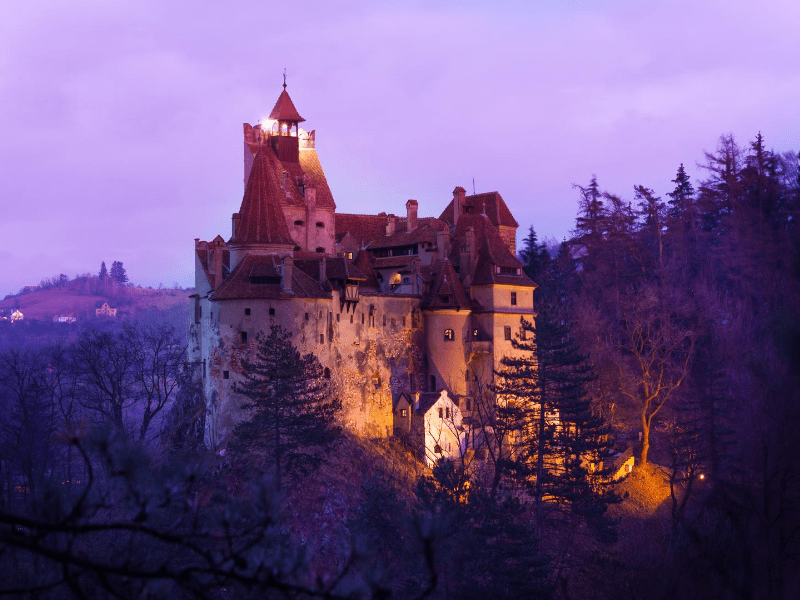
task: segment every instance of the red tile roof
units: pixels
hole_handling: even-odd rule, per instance
[[[468,196],[465,199],[465,210],[466,214],[486,214],[492,223],[496,226],[518,227],[518,224],[511,213],[500,194],[496,191]],[[453,203],[452,199],[439,218],[451,224],[454,222],[454,214]]]
[[[335,230],[337,237],[346,233],[350,233],[353,238],[362,248],[367,246],[371,241],[385,234],[385,228],[388,219],[386,215],[365,215],[357,214],[335,213]]]
[[[211,300],[254,299],[324,298],[331,298],[330,293],[323,289],[319,282],[315,280],[298,268],[292,268],[292,293],[284,291],[280,284],[255,284],[251,282],[251,277],[280,277],[281,271],[281,262],[279,257],[275,255],[260,256],[254,255],[246,255],[229,277],[225,279],[212,296]]]
[[[312,179],[316,187],[316,203],[318,207],[322,207],[335,209],[335,203],[325,175],[315,149],[310,148],[299,150],[300,166],[307,177]]]
[[[435,263],[433,267],[434,271],[438,271],[427,296],[422,303],[422,308],[429,309],[445,308],[466,309],[470,308],[471,304],[470,300],[450,261],[446,260]]]
[[[386,235],[384,231],[382,236],[379,236],[373,239],[368,246],[370,250],[393,247],[415,245],[423,242],[436,243],[438,231],[449,230],[448,225],[443,221],[438,219],[427,217],[418,220],[418,226],[410,232],[406,231],[406,219],[398,219],[395,229],[395,233],[391,235]]]
[[[299,115],[287,91],[284,89],[277,100],[275,105],[269,116],[270,119],[298,122],[306,121]]]
[[[263,146],[256,155],[252,166],[239,213],[240,217],[235,232],[229,243],[235,245],[258,244],[273,244],[294,247],[295,243],[290,236],[283,211],[280,204],[283,193],[276,174],[280,166],[272,150]]]

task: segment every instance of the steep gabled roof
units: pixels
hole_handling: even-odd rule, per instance
[[[362,247],[364,247],[377,238],[385,234],[387,219],[386,214],[378,215],[368,215],[356,214],[336,213],[334,217],[335,219],[335,231],[337,236],[346,233],[350,233],[353,239]]]
[[[471,305],[470,300],[449,260],[444,260],[433,265],[437,273],[428,294],[422,303],[422,308],[429,309],[469,309]]]
[[[360,285],[363,287],[377,290],[379,287],[378,281],[374,271],[370,256],[367,251],[362,249],[357,255],[353,263],[355,267],[360,272],[366,276],[366,281]]]
[[[250,173],[239,213],[239,218],[235,234],[228,243],[235,245],[258,244],[273,244],[294,247],[295,243],[290,236],[283,211],[280,204],[283,193],[277,177],[278,161],[271,149],[263,146],[256,155]]]
[[[211,300],[254,299],[324,298],[332,297],[319,283],[298,268],[292,268],[292,292],[285,291],[280,283],[270,284],[256,284],[251,282],[253,277],[269,277],[277,279],[281,278],[281,262],[279,257],[275,255],[246,255],[233,271],[229,277],[225,279],[212,296]]]
[[[465,197],[465,214],[472,214],[476,215],[485,214],[493,225],[497,226],[518,227],[518,224],[511,213],[499,192],[494,191]],[[454,221],[454,212],[453,201],[452,199],[439,218],[444,221],[448,222],[452,225]]]
[[[270,119],[298,122],[306,121],[298,113],[286,89],[284,88],[276,102],[276,103],[269,116]]]

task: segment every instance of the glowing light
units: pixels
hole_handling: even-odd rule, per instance
[[[700,481],[701,480],[705,479],[705,475],[704,474],[700,474],[699,477]]]
[[[272,131],[273,127],[276,123],[276,121],[267,117],[262,117],[259,122],[263,131]]]

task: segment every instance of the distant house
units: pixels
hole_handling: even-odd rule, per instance
[[[405,393],[401,394],[394,408],[394,423],[395,435],[406,438],[418,455],[423,459],[427,466],[432,467],[442,458],[456,460],[462,456],[464,440],[461,411],[458,406],[449,396],[447,390],[436,392],[409,394]]]
[[[18,308],[11,313],[10,317],[10,321],[12,322],[16,322],[24,320],[24,315]]]
[[[58,315],[53,317],[53,322],[63,323],[67,323],[72,324],[77,322],[77,316],[73,313],[65,315]]]
[[[103,302],[102,305],[96,308],[96,316],[99,317],[103,316],[106,317],[116,317],[117,315],[118,308],[111,308],[107,302]]]

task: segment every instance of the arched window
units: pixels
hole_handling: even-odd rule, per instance
[[[454,330],[449,328],[444,330],[444,341],[452,342],[455,338],[454,337]]]
[[[323,373],[324,378],[326,379],[330,379],[331,377],[330,369],[326,367],[325,366]]]

